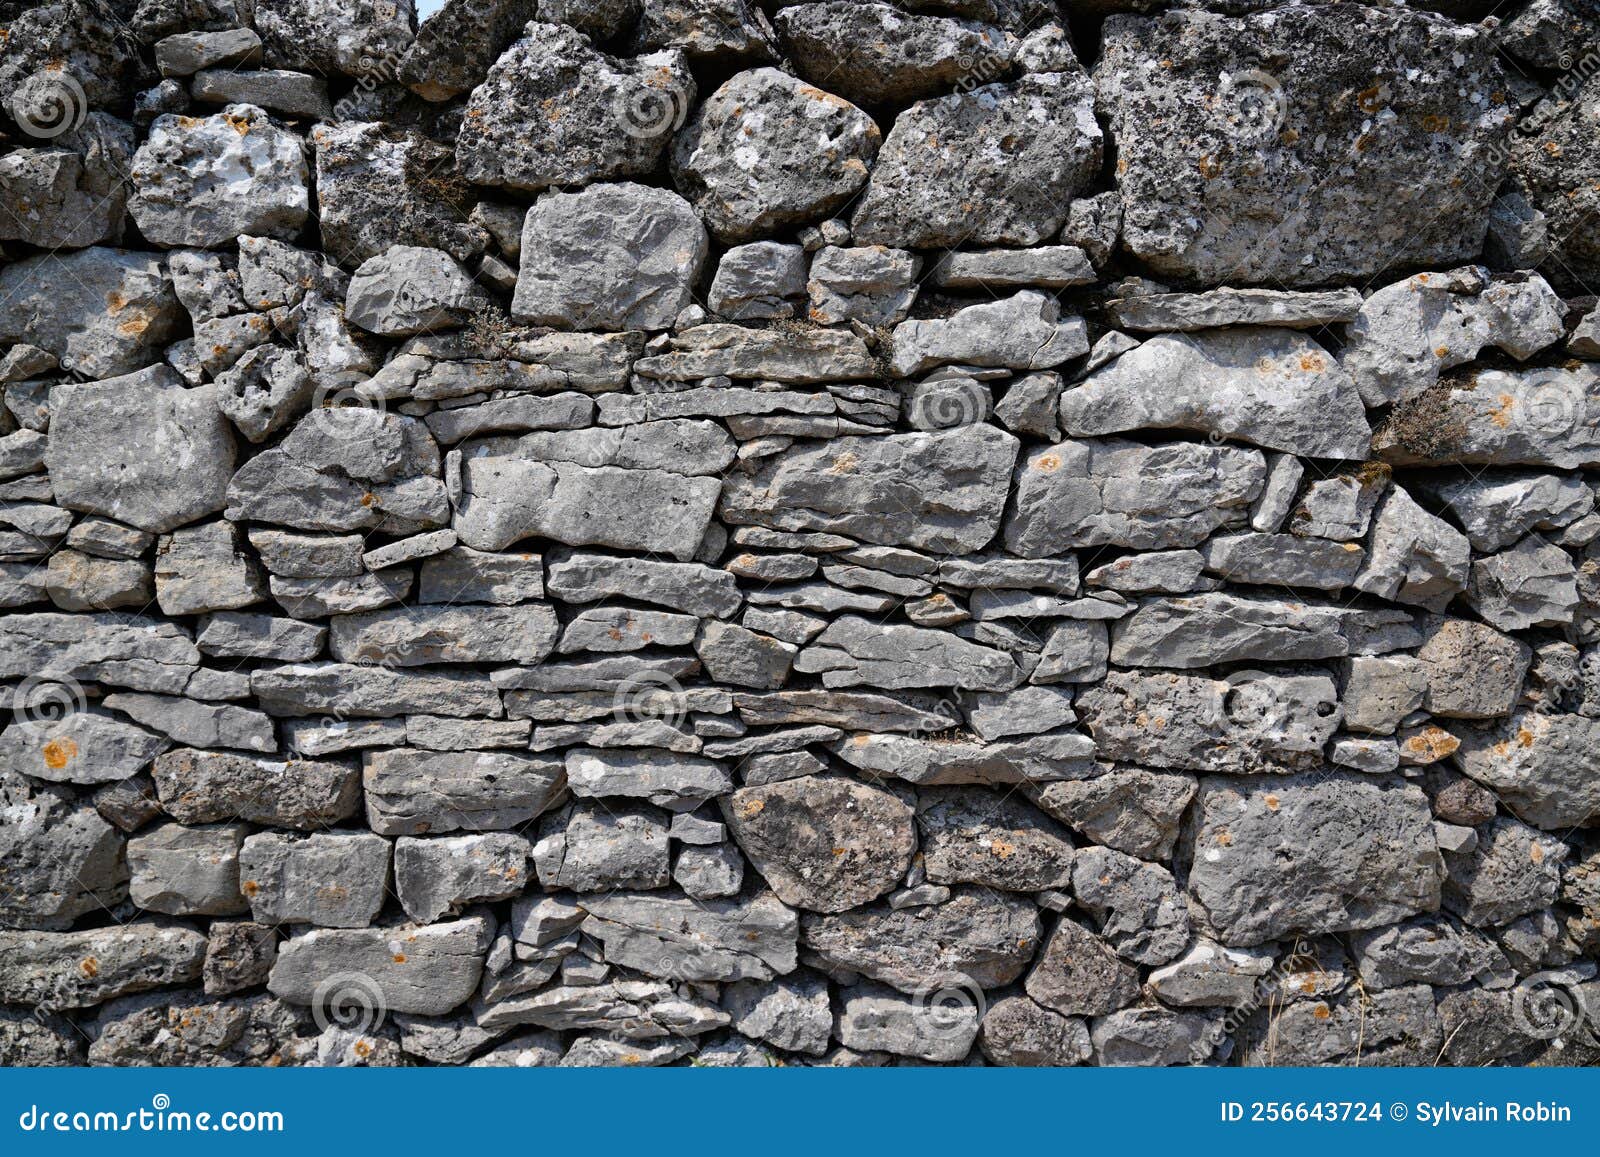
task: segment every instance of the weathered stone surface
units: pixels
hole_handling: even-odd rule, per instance
[[[1161,276],[1213,284],[1224,280],[1289,287],[1366,279],[1390,265],[1459,263],[1476,255],[1505,160],[1502,150],[1512,116],[1490,98],[1505,83],[1487,34],[1424,12],[1314,7],[1233,17],[1203,12],[1177,12],[1149,18],[1119,15],[1109,21],[1096,77],[1119,153],[1124,245]],[[1418,181],[1416,157],[1428,156],[1437,179]],[[1348,176],[1330,183],[1324,177],[1335,156]],[[1336,103],[1325,98],[1333,90],[1359,95]]]
[[[274,125],[263,110],[248,104],[235,104],[206,119],[159,116],[150,128],[149,139],[134,156],[130,175],[135,189],[127,208],[147,240],[164,246],[218,247],[242,234],[292,240],[308,217],[309,201],[304,143],[298,135]]]
[[[420,923],[429,923],[472,902],[501,900],[521,895],[530,874],[527,863],[531,850],[528,840],[519,834],[500,832],[424,839],[401,837],[394,845],[395,892],[410,918]]]
[[[19,679],[32,677],[48,685],[52,679],[81,679],[161,693],[181,693],[200,662],[200,653],[179,626],[135,615],[76,615],[38,613],[0,615],[0,676]]]
[[[928,880],[941,884],[969,883],[1000,890],[1030,892],[1070,886],[1073,854],[1071,839],[1021,797],[990,789],[960,787],[923,789],[918,798],[917,824],[921,837],[921,853]]]
[[[94,809],[77,804],[65,788],[33,785],[22,776],[8,771],[0,774],[0,798],[8,821],[0,831],[0,926],[21,928],[64,929],[83,914],[116,905],[125,897],[128,875],[122,838]]]
[[[240,849],[248,830],[246,825],[234,823],[191,827],[168,823],[151,828],[128,841],[127,855],[130,874],[129,899],[142,908],[171,915],[194,916],[234,915],[245,911],[248,905],[240,890]]]
[[[871,117],[847,101],[772,68],[760,68],[731,77],[699,106],[674,142],[671,160],[673,180],[719,240],[732,243],[755,240],[817,221],[845,205],[861,189],[883,137]]]
[[[891,776],[918,785],[992,785],[1050,781],[1077,778],[1089,773],[1095,744],[1088,736],[1069,731],[1059,731],[1020,740],[985,743],[930,739],[912,735],[862,733],[842,739],[832,745],[833,754],[845,762],[875,776]]]
[[[87,113],[81,125],[54,138],[48,148],[18,148],[0,159],[0,189],[14,209],[0,225],[0,237],[52,250],[118,242],[123,229],[127,196],[126,176],[135,145],[131,127],[102,112]]]
[[[1509,715],[1516,701],[1533,656],[1527,644],[1481,624],[1461,619],[1444,619],[1430,624],[1416,657],[1423,666],[1427,690],[1422,704],[1432,714],[1450,718],[1491,719]]]
[[[1083,439],[1032,451],[1018,464],[1014,509],[1005,526],[1006,548],[1027,558],[1038,558],[1076,547],[1112,544],[1147,549],[1194,546],[1216,529],[1243,523],[1249,503],[1260,493],[1266,477],[1266,463],[1258,451],[1179,442],[1152,448],[1121,439]]]
[[[929,995],[943,989],[995,988],[1018,978],[1040,946],[1040,927],[1037,909],[1027,901],[981,888],[953,889],[949,902],[925,909],[899,909],[880,903],[835,915],[807,915],[802,922],[802,944],[825,968],[867,976],[907,993]]]
[[[802,442],[766,461],[754,475],[730,477],[724,487],[720,513],[723,520],[740,525],[770,526],[781,530],[826,530],[876,543],[946,551],[971,551],[987,546],[999,526],[1007,483],[1019,444],[1011,435],[984,426],[939,432],[838,438],[826,443]],[[930,486],[933,477],[947,480],[942,487]]]
[[[262,40],[265,59],[268,66],[311,71],[323,74],[343,73],[359,77],[371,71],[374,63],[401,52],[412,40],[415,21],[412,3],[385,4],[367,0],[267,0],[256,8],[255,28]]]
[[[156,255],[95,247],[63,255],[37,255],[0,268],[0,341],[26,342],[54,354],[63,368],[97,380],[126,374],[159,360],[159,346],[179,332],[182,314],[164,265]]]
[[[1022,673],[1006,653],[957,638],[944,632],[900,625],[881,626],[870,620],[854,616],[844,616],[831,623],[795,660],[796,671],[821,674],[824,687],[845,687],[863,684],[886,688],[954,686],[970,690],[1006,691],[1021,682]]]
[[[0,770],[25,775],[36,780],[87,785],[122,781],[138,773],[170,745],[166,740],[142,728],[121,720],[107,712],[79,710],[67,713],[59,719],[19,720],[0,733]]]
[[[1460,729],[1461,746],[1450,757],[1472,779],[1494,791],[1510,812],[1526,823],[1561,834],[1592,823],[1600,809],[1600,778],[1593,774],[1600,722],[1586,716],[1525,711],[1488,730]]]
[[[713,981],[766,980],[795,970],[799,918],[768,892],[745,899],[689,901],[673,897],[621,893],[581,899],[582,907],[589,913],[582,930],[603,944],[607,962],[680,981],[709,980]]]
[[[357,768],[338,763],[290,759],[282,762],[229,753],[178,749],[157,757],[152,769],[163,808],[181,823],[204,824],[240,818],[265,824],[309,831],[347,818],[357,810],[361,792]]]
[[[1044,1007],[1066,1016],[1103,1016],[1137,1000],[1139,988],[1138,970],[1130,964],[1118,958],[1107,945],[1076,920],[1065,916],[1056,925],[1023,985],[1028,996]]]
[[[1113,771],[1086,779],[1062,781],[1045,785],[1035,794],[1036,801],[1044,811],[1099,844],[1148,860],[1167,861],[1177,840],[1179,823],[1198,786],[1193,778],[1186,775],[1130,769]]]
[[[627,330],[660,330],[668,328],[688,303],[709,251],[707,233],[687,201],[672,192],[631,183],[597,185],[574,193],[550,192],[539,198],[525,219],[521,242],[521,263],[511,313],[519,320],[566,329]]]
[[[238,862],[238,882],[255,920],[268,925],[286,923],[345,928],[367,927],[377,916],[388,894],[390,845],[379,836],[355,831],[329,831],[300,836],[265,832],[252,835],[244,843]]]
[[[1146,428],[1181,428],[1323,458],[1364,458],[1371,438],[1361,399],[1349,374],[1315,341],[1291,331],[1243,326],[1182,337],[1155,336],[1093,373],[1061,396],[1061,427],[1071,435],[1102,435]]]
[[[335,660],[351,663],[380,663],[387,667],[409,667],[440,663],[509,662],[535,666],[555,649],[559,628],[554,611],[544,603],[524,603],[504,608],[436,606],[373,611],[360,614],[335,616],[330,622],[329,651]]]
[[[235,445],[212,387],[185,388],[175,374],[164,366],[92,383],[59,385],[52,392],[51,437],[44,457],[57,501],[68,508],[106,516],[148,531],[164,532],[220,509],[234,465]]]
[[[314,929],[294,935],[281,945],[268,982],[269,992],[290,1003],[315,1006],[350,998],[328,979],[336,976],[355,991],[366,992],[375,988],[389,1012],[441,1015],[462,1004],[476,990],[492,933],[492,922],[479,916],[452,922],[425,926],[405,925],[359,929]]]
[[[397,749],[364,754],[362,776],[368,820],[373,830],[383,835],[439,834],[457,830],[483,831],[517,829],[558,802],[565,790],[565,773],[561,761],[496,752],[419,752]]]
[[[446,252],[431,246],[395,245],[361,263],[350,280],[344,311],[349,322],[371,333],[390,337],[405,336],[437,329],[448,329],[462,324],[488,305],[489,297],[458,262]]]
[[[1048,369],[1088,352],[1087,328],[1079,317],[1060,318],[1058,302],[1037,290],[1024,290],[999,301],[965,307],[946,319],[909,321],[895,327],[892,368],[898,376],[907,376],[946,363],[1028,370]]]
[[[0,996],[6,1003],[63,1008],[85,1008],[131,993],[198,979],[206,947],[205,936],[181,924],[150,921],[89,931],[54,933],[0,931]]]
[[[853,216],[852,231],[859,242],[911,248],[953,248],[961,244],[1035,245],[1053,236],[1064,223],[1070,200],[1087,187],[1101,160],[1102,134],[1093,114],[1093,87],[1081,70],[1029,74],[1013,84],[993,84],[918,103],[898,117],[883,144],[871,180]]]
[[[557,24],[533,23],[497,60],[469,98],[456,148],[457,169],[467,181],[528,191],[645,175],[652,171],[695,100],[696,88],[683,53],[671,49],[625,60],[595,50],[581,32]]]
[[[917,846],[913,809],[901,794],[839,776],[809,776],[763,786],[739,788],[720,805],[731,836],[784,903],[811,911],[842,912],[890,892],[904,876]]]
[[[1317,782],[1274,777],[1247,782],[1204,777],[1196,800],[1197,824],[1189,886],[1223,945],[1249,947],[1295,932],[1318,934],[1368,928],[1401,920],[1412,913],[1437,910],[1445,875],[1422,790],[1398,780],[1339,773]]]
[[[1393,409],[1389,420],[1374,434],[1374,455],[1396,465],[1449,464],[1578,468],[1600,463],[1600,436],[1589,418],[1600,389],[1600,366],[1579,362],[1572,367],[1518,371],[1483,369],[1464,378],[1448,378],[1430,391]]]
[[[911,999],[887,986],[867,982],[846,989],[836,1023],[836,1033],[844,1047],[866,1051],[880,1051],[924,1061],[950,1063],[964,1058],[970,1049],[979,1029],[980,1013],[969,997],[965,1003],[933,1006],[925,1000]]]

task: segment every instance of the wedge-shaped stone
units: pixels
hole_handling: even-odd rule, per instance
[[[1260,451],[1180,442],[1153,447],[1117,438],[1068,441],[1031,452],[1018,464],[1015,488],[1015,507],[1005,527],[1005,544],[1010,551],[1028,558],[1040,558],[1083,546],[1118,545],[1147,550],[1195,546],[1216,529],[1243,524],[1266,481],[1266,462]]]
[[[361,794],[359,772],[354,766],[339,763],[304,760],[275,761],[228,753],[179,749],[157,757],[153,769],[157,792],[165,810],[181,823],[214,823],[240,818],[262,824],[305,830],[322,828],[351,816],[358,808]]]
[[[894,909],[884,902],[832,915],[806,915],[802,920],[802,942],[808,954],[830,969],[872,977],[904,992],[928,994],[943,989],[996,988],[1018,979],[1038,950],[1042,939],[1038,910],[1031,902],[983,888],[956,888],[947,903],[927,908]]]
[[[762,693],[741,692],[734,695],[733,703],[742,721],[752,726],[802,724],[816,724],[853,730],[919,732],[943,731],[958,726],[957,716],[948,703],[936,702],[932,695],[922,699],[903,695],[881,695],[868,692],[816,691],[797,690]]]
[[[1488,554],[1514,544],[1532,530],[1552,531],[1567,526],[1590,513],[1594,507],[1594,492],[1576,476],[1526,471],[1488,470],[1459,476],[1440,478],[1423,477],[1407,483],[1411,490],[1439,503],[1466,533],[1474,549]]]
[[[291,937],[281,945],[268,981],[269,992],[292,1004],[319,1006],[351,999],[351,992],[367,997],[390,1012],[443,1015],[463,1003],[476,991],[493,932],[493,920],[474,917],[453,922],[423,926],[407,924],[359,929],[314,929]],[[329,980],[340,976],[349,990],[341,994],[341,985]]]
[[[1081,778],[1093,772],[1094,740],[1077,732],[1059,731],[1018,740],[987,743],[928,739],[918,735],[880,734],[858,734],[838,740],[830,748],[839,759],[872,775],[894,777],[916,785],[1009,784]]]
[[[1239,289],[1226,287],[1198,293],[1158,293],[1121,298],[1108,303],[1107,313],[1119,328],[1140,331],[1192,332],[1230,326],[1280,326],[1292,328],[1311,328],[1351,321],[1362,307],[1361,291],[1352,288],[1314,292],[1290,292],[1267,289]]]
[[[565,771],[559,760],[496,752],[426,752],[398,749],[365,753],[362,773],[369,824],[374,832],[389,836],[435,834],[457,831],[487,831],[519,828],[557,803],[565,792]]]
[[[602,1030],[623,1041],[654,1040],[666,1037],[686,1037],[707,1033],[728,1023],[729,1015],[702,1001],[681,994],[669,983],[634,979],[587,985],[557,986],[536,994],[499,1001],[483,1009],[476,1017],[479,1026],[492,1031],[515,1025],[534,1025],[557,1030]]]
[[[1467,585],[1471,549],[1467,538],[1441,519],[1425,511],[1398,485],[1391,487],[1376,507],[1367,541],[1367,560],[1352,582],[1356,588],[1388,600],[1422,606],[1438,613]]]
[[[1272,777],[1247,782],[1205,777],[1197,797],[1193,858],[1189,867],[1189,887],[1223,944],[1244,948],[1297,933],[1317,935],[1375,927],[1439,908],[1444,873],[1427,798],[1420,788],[1399,779],[1339,773],[1317,780]]]
[[[235,460],[235,440],[218,409],[214,386],[187,387],[173,370],[163,366],[100,382],[57,385],[51,392],[51,431],[45,459],[57,503],[70,509],[102,515],[147,531],[162,533],[221,509]]]
[[[1290,330],[1248,326],[1175,337],[1155,336],[1089,376],[1061,396],[1061,427],[1071,435],[1102,435],[1149,428],[1174,428],[1195,431],[1320,458],[1365,459],[1372,435],[1352,377],[1316,341]]]
[[[582,931],[602,943],[606,961],[650,975],[682,981],[770,980],[795,969],[799,922],[797,915],[767,891],[746,899],[693,901],[686,898],[623,893],[583,897],[579,903],[589,914]]]
[[[1360,629],[1364,622],[1391,621],[1383,612],[1371,612],[1217,591],[1193,596],[1147,599],[1134,614],[1112,625],[1111,662],[1124,666],[1194,668],[1235,661],[1285,662],[1342,656],[1353,651],[1348,631]]]
[[[845,534],[868,542],[958,553],[980,550],[992,540],[998,528],[1019,443],[1013,436],[985,424],[938,432],[839,438],[820,443],[803,442],[765,461],[755,473],[730,477],[724,488],[721,518],[736,525],[757,525],[792,531],[819,530]]]
[[[864,784],[844,776],[804,776],[759,787],[743,787],[719,803],[734,840],[782,900],[792,906],[825,913],[843,911],[888,893],[902,881],[917,847],[912,808],[902,793]]]

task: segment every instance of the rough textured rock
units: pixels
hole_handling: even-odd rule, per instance
[[[407,0],[49,0],[0,8],[0,903],[0,1064],[191,1066],[1567,1065],[1600,1063],[1600,1038],[1561,1009],[1600,1008],[1596,742],[1600,716],[1600,334],[1593,0],[1404,4],[1001,0],[445,0],[436,12]]]
[[[1218,13],[1182,11],[1154,17],[1113,16],[1095,76],[1120,154],[1118,183],[1124,206],[1123,243],[1161,276],[1205,283],[1224,281],[1292,286],[1367,279],[1390,265],[1451,265],[1472,257],[1482,242],[1489,208],[1506,161],[1503,146],[1513,117],[1490,97],[1505,84],[1488,35],[1425,12],[1313,6],[1229,18]],[[1416,181],[1417,158],[1426,157],[1433,180]],[[1324,180],[1329,164],[1344,166],[1342,180]],[[1328,101],[1331,92],[1351,94],[1348,100]]]
[[[691,201],[718,239],[729,243],[754,240],[770,233],[816,222],[846,204],[863,185],[883,137],[873,119],[847,101],[772,68],[760,68],[733,76],[700,105],[674,142],[671,161],[674,184]]]

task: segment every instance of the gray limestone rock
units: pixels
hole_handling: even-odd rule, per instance
[[[82,124],[48,140],[49,147],[16,149],[0,159],[0,191],[15,209],[0,225],[0,238],[25,242],[43,249],[77,248],[120,241],[125,218],[128,172],[134,149],[134,135],[129,125],[101,112],[86,113]]]
[[[730,476],[723,488],[720,517],[735,525],[768,526],[784,530],[823,530],[847,534],[870,543],[964,552],[987,546],[998,528],[1018,443],[1013,436],[984,425],[937,432],[837,438],[827,442],[798,442],[791,448],[764,461],[754,474]]]
[[[764,1041],[784,1050],[819,1056],[828,1050],[833,1021],[827,984],[819,977],[808,973],[798,973],[766,984],[745,980],[728,985],[723,994],[723,1006],[730,1014],[732,1027],[746,1036]]]
[[[766,785],[741,787],[719,803],[733,840],[786,904],[811,911],[841,912],[885,895],[901,882],[918,846],[912,808],[901,793],[854,781],[846,776],[807,776]]]
[[[48,686],[52,680],[69,681],[75,679],[98,681],[133,689],[173,694],[183,691],[199,664],[200,654],[185,632],[177,625],[135,615],[100,614],[86,615],[40,613],[0,615],[0,678],[32,678]],[[68,701],[77,701],[67,681]]]
[[[599,184],[574,193],[550,192],[539,198],[527,214],[522,233],[520,270],[511,309],[516,320],[574,330],[664,330],[689,303],[710,249],[705,229],[687,202],[673,192],[632,183]]]
[[[127,994],[199,979],[206,946],[205,936],[178,922],[140,921],[121,926],[75,932],[55,933],[0,931],[0,996],[6,1003],[74,1009],[91,1007]]]
[[[162,806],[179,823],[200,824],[243,819],[258,823],[309,831],[347,818],[357,810],[361,793],[357,768],[338,763],[290,759],[278,761],[222,752],[177,749],[157,758],[152,769]]]
[[[156,118],[146,143],[135,154],[130,173],[134,191],[127,208],[147,240],[165,246],[219,247],[243,234],[292,240],[306,220],[310,210],[304,142],[298,135],[273,124],[263,110],[251,104],[232,104],[213,116],[201,119],[169,115]]]
[[[469,97],[456,150],[456,167],[466,181],[529,191],[647,175],[652,172],[695,101],[696,89],[685,55],[672,49],[632,58],[612,57],[593,48],[587,36],[567,26],[535,22],[501,55]]]
[[[1146,428],[1181,428],[1320,458],[1365,458],[1371,435],[1354,380],[1318,343],[1291,330],[1243,326],[1180,337],[1158,335],[1094,372],[1061,396],[1061,427],[1071,435],[1102,435]]]
[[[966,787],[938,787],[921,790],[916,808],[923,866],[929,880],[939,884],[971,884],[1008,891],[1029,892],[1069,887],[1074,859],[1072,841],[1022,797],[1002,790]]]
[[[1041,809],[1096,843],[1147,860],[1168,860],[1178,837],[1180,821],[1198,786],[1193,776],[1133,769],[1115,770],[1085,779],[1061,781],[1044,785],[1033,794]]]
[[[1266,477],[1266,465],[1259,451],[1181,442],[1152,447],[1115,438],[1073,440],[1028,453],[1018,465],[1015,486],[1015,508],[1004,527],[1006,548],[1027,558],[1040,558],[1076,547],[1112,544],[1147,549],[1195,546],[1216,529],[1242,524],[1251,501],[1260,493]]]
[[[169,822],[147,829],[127,842],[127,856],[130,873],[129,898],[142,908],[171,915],[190,916],[238,915],[249,908],[240,885],[240,850],[249,829],[243,824],[234,823],[189,827]]]
[[[1528,644],[1483,625],[1463,619],[1442,619],[1428,624],[1424,640],[1416,655],[1423,667],[1427,685],[1422,707],[1432,714],[1449,718],[1492,719],[1509,715],[1520,694],[1533,654]]]
[[[52,785],[37,785],[10,771],[0,774],[0,798],[8,820],[0,835],[0,927],[33,929],[67,929],[78,917],[119,904],[126,897],[128,874],[121,835],[93,809],[77,803],[68,790]]]
[[[858,974],[925,998],[944,989],[980,990],[1001,987],[1019,978],[1039,949],[1041,933],[1038,911],[1029,901],[981,888],[953,888],[948,902],[925,908],[896,908],[882,902],[832,915],[808,915],[802,919],[802,942],[808,956],[828,970],[843,974]]]
[[[1095,743],[1086,735],[1064,730],[1022,739],[987,743],[909,735],[860,733],[834,742],[831,749],[839,759],[873,776],[890,776],[917,785],[994,785],[1067,780],[1089,775]]]
[[[1064,1016],[1044,1007],[1025,995],[1013,994],[1002,997],[989,1005],[982,1018],[979,1046],[990,1063],[1001,1066],[1024,1067],[1063,1067],[1085,1063],[1092,1054],[1088,1027],[1082,1019]]]
[[[268,982],[269,992],[289,1003],[319,1007],[364,998],[395,1013],[445,1014],[466,1001],[477,988],[492,933],[492,921],[480,916],[425,926],[406,924],[358,929],[313,929],[293,935],[281,945]]]
[[[165,532],[221,509],[235,462],[235,443],[218,406],[214,387],[185,388],[175,374],[164,366],[92,383],[62,384],[53,389],[51,434],[45,457],[58,503],[71,509],[103,515],[151,532]]]
[[[488,833],[428,838],[401,837],[394,844],[395,890],[402,907],[415,922],[427,924],[472,902],[509,899],[521,894],[531,874],[527,866],[532,849],[526,837],[509,832]]]
[[[447,253],[437,248],[397,244],[361,263],[350,280],[344,311],[349,322],[373,334],[394,337],[459,326],[488,305],[489,298],[463,266]]]
[[[671,159],[672,180],[720,240],[730,243],[752,241],[821,220],[845,205],[862,188],[883,138],[872,118],[847,101],[772,68],[759,68],[733,76],[700,104],[674,141]]]
[[[1196,282],[1266,283],[1290,288],[1369,278],[1388,265],[1450,264],[1477,254],[1506,158],[1503,147],[1513,117],[1490,97],[1506,83],[1487,33],[1412,10],[1312,7],[1231,17],[1203,11],[1178,11],[1148,18],[1118,15],[1108,21],[1095,80],[1119,153],[1118,183],[1124,207],[1123,244],[1158,275]],[[1418,156],[1427,156],[1434,180],[1418,180]],[[1340,164],[1347,177],[1327,182],[1328,165]],[[1350,99],[1330,100],[1332,92],[1356,94]]]
[[[1080,848],[1072,863],[1072,886],[1076,905],[1094,915],[1101,936],[1122,958],[1149,965],[1165,964],[1177,957],[1189,945],[1190,921],[1186,900],[1168,870],[1105,847]]]
[[[943,250],[963,244],[1035,245],[1052,237],[1065,221],[1070,201],[1089,186],[1101,162],[1102,133],[1095,118],[1093,86],[1080,69],[1064,72],[1032,73],[1011,84],[989,84],[919,103],[899,115],[880,150],[872,178],[853,215],[852,230],[857,243]]]
[[[412,0],[381,4],[378,0],[257,0],[254,25],[261,38],[266,63],[272,67],[306,70],[326,75],[340,73],[361,78],[372,71],[376,62],[394,58],[412,41],[416,22]]]
[[[60,255],[48,254],[25,258],[0,269],[0,341],[24,342],[46,350],[60,361],[62,368],[95,380],[124,375],[158,360],[160,345],[180,333],[182,311],[163,263],[155,255],[97,247]]]
[[[666,886],[670,878],[667,820],[662,812],[644,805],[582,800],[542,818],[531,854],[541,885],[547,889],[567,889],[581,893],[613,891],[626,888],[652,889]]]
[[[1012,658],[1003,652],[967,641],[946,632],[902,625],[884,625],[850,614],[836,619],[795,658],[795,671],[821,674],[824,687],[875,686],[889,689],[951,686],[978,691],[1003,691],[1016,687],[1024,676]]]
[[[43,781],[88,785],[119,782],[135,775],[170,745],[166,740],[142,728],[123,721],[106,711],[72,710],[58,718],[20,719],[0,733],[0,769]]]
[[[261,832],[246,839],[238,860],[238,883],[255,921],[265,925],[308,924],[320,927],[363,928],[374,922],[388,895],[390,842],[370,833],[338,830],[301,835]]]
[[[844,990],[835,1024],[835,1035],[846,1048],[868,1051],[880,1051],[927,1062],[949,1063],[964,1059],[977,1036],[982,1012],[972,997],[936,1003],[925,994],[909,997],[886,986],[865,982]]]
[[[1107,312],[1119,327],[1138,331],[1193,332],[1228,326],[1279,326],[1297,329],[1311,328],[1353,321],[1363,306],[1360,291],[1351,288],[1312,292],[1298,292],[1264,289],[1238,289],[1225,287],[1197,293],[1152,293],[1117,299],[1107,304]]]
[[[908,251],[874,246],[845,248],[827,245],[812,257],[806,288],[810,296],[809,319],[825,326],[855,321],[873,327],[893,326],[904,319],[917,295],[917,279],[922,259]]]
[[[1437,479],[1426,477],[1411,489],[1440,504],[1466,533],[1474,549],[1488,554],[1514,544],[1531,530],[1554,531],[1587,516],[1593,509],[1594,493],[1578,479],[1557,474],[1526,471],[1488,470],[1473,474]]]
[[[1133,1003],[1139,995],[1139,972],[1134,966],[1116,956],[1108,945],[1071,917],[1062,917],[1051,933],[1024,984],[1027,995],[1040,1005],[1063,1016],[1103,1016]]]
[[[989,303],[967,306],[947,318],[909,321],[894,327],[892,370],[902,378],[947,363],[1026,370],[1048,369],[1089,352],[1086,324],[1078,317],[1061,318],[1057,300],[1037,290],[1022,290],[1010,297]]]
[[[387,668],[424,666],[429,664],[506,662],[535,666],[554,650],[560,627],[550,605],[530,602],[508,607],[469,607],[440,605],[379,610],[350,615],[337,615],[330,621],[329,652],[338,661],[357,664],[379,664]]]
[[[1296,932],[1318,934],[1376,927],[1439,908],[1445,868],[1436,846],[1427,798],[1420,789],[1399,779],[1337,773],[1316,781],[1274,777],[1246,781],[1203,777],[1198,797],[1188,886],[1223,945],[1249,947]]]
[[[1382,496],[1375,509],[1366,543],[1367,558],[1352,584],[1358,589],[1381,598],[1441,611],[1467,586],[1467,570],[1472,548],[1464,536],[1438,517],[1427,513],[1402,487],[1394,485]]]
[[[244,548],[244,537],[235,525],[221,520],[176,530],[158,540],[154,572],[156,600],[165,615],[186,615],[233,610],[259,602],[266,596],[260,568]]]
[[[800,301],[806,296],[806,270],[805,253],[801,246],[769,241],[760,241],[730,248],[721,258],[707,294],[706,302],[711,311],[731,321],[747,321],[796,317]]]
[[[583,897],[580,902],[588,915],[582,930],[602,944],[607,962],[678,981],[714,981],[766,980],[795,971],[799,918],[768,891],[745,898],[694,901],[671,896],[617,893]]]
[[[1600,733],[1600,722],[1583,715],[1522,711],[1503,723],[1484,730],[1460,729],[1461,746],[1450,757],[1467,776],[1493,791],[1511,813],[1527,823],[1564,835],[1574,828],[1592,824],[1600,808],[1600,779],[1591,771],[1598,750],[1595,740]]]
[[[488,831],[518,828],[559,802],[565,792],[565,772],[560,760],[485,751],[426,752],[397,749],[368,752],[363,757],[362,780],[369,826],[380,835],[440,834],[458,830]]]
[[[1580,601],[1576,568],[1571,554],[1535,535],[1530,535],[1509,549],[1473,561],[1464,601],[1489,623],[1503,631],[1520,630],[1535,626],[1558,627],[1572,622]]]
[[[1395,405],[1386,423],[1374,435],[1374,455],[1394,465],[1427,465],[1444,464],[1580,468],[1600,463],[1600,436],[1587,418],[1600,391],[1600,367],[1590,363],[1569,363],[1570,368],[1515,370],[1483,369],[1462,377],[1451,377],[1413,400]]]

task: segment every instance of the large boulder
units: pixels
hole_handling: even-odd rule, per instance
[[[1456,265],[1478,254],[1505,165],[1504,145],[1512,118],[1492,40],[1484,29],[1401,8],[1311,4],[1240,16],[1185,9],[1150,17],[1115,15],[1105,23],[1103,55],[1096,71],[1100,100],[1118,145],[1125,247],[1162,276],[1187,282],[1304,285],[1365,281],[1387,267]]]

